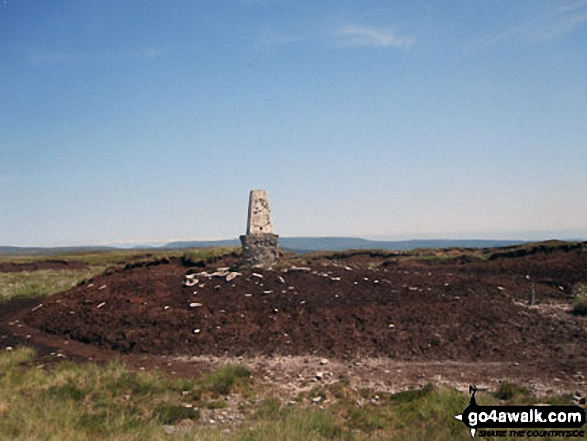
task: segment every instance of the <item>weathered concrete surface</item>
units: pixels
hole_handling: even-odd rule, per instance
[[[276,263],[279,259],[278,246],[278,235],[272,234],[258,234],[256,235],[242,235],[240,238],[242,244],[243,256],[243,264],[257,266],[268,267]]]
[[[250,192],[247,228],[246,235],[265,234],[263,233],[273,234],[273,227],[269,205],[269,200],[267,190],[253,190]]]
[[[243,263],[248,265],[268,267],[276,263],[279,257],[278,246],[278,235],[274,234],[267,190],[253,190],[250,192],[247,224],[247,235],[240,236],[243,252]]]

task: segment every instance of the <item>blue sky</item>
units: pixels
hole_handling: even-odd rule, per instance
[[[268,189],[277,234],[284,236],[356,236],[385,239],[430,238],[587,238],[587,0],[370,1],[240,0],[186,1],[8,0],[0,3],[0,244],[28,246],[157,243],[173,240],[233,238],[245,232],[249,189]]]

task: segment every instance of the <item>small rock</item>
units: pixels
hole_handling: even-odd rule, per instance
[[[395,328],[395,325],[394,324],[390,324],[389,323],[388,328],[393,329]]]
[[[229,282],[236,278],[236,277],[241,275],[241,273],[235,272],[230,272],[226,277],[226,281]]]
[[[6,351],[12,351],[13,349],[13,347],[9,346],[7,346],[6,349]]]
[[[263,275],[256,273],[252,273],[252,276],[255,277],[259,278],[263,278]]]
[[[194,303],[190,303],[190,307],[194,308],[195,307],[201,307],[202,305],[202,303],[192,302]]]
[[[196,334],[200,333],[202,331],[199,329],[194,329],[193,333],[194,332]]]
[[[321,380],[323,379],[324,375],[324,373],[322,372],[317,372],[315,375],[315,379],[320,381]]]
[[[329,360],[325,358],[321,358],[319,362],[320,365],[325,365],[329,363]]]
[[[281,276],[277,276],[276,279],[279,283],[284,284],[286,283],[284,278]]]
[[[301,267],[293,266],[287,271],[299,271],[308,272],[312,269],[311,268],[307,267]]]
[[[101,303],[98,305],[97,304],[97,308],[101,308],[102,307],[107,303],[103,302]]]

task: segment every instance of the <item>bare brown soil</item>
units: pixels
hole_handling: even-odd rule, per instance
[[[21,341],[83,358],[109,359],[123,353],[141,365],[170,363],[178,373],[208,357],[275,360],[286,356],[303,367],[305,360],[326,357],[335,365],[357,370],[361,363],[378,364],[372,360],[384,360],[380,374],[404,378],[408,381],[440,375],[455,380],[472,381],[465,372],[502,378],[509,375],[582,385],[587,359],[587,317],[573,315],[571,308],[573,284],[587,281],[587,256],[582,247],[560,247],[514,255],[498,255],[489,261],[470,257],[445,260],[418,261],[402,256],[372,256],[368,253],[338,254],[336,259],[323,257],[309,262],[309,270],[288,268],[268,270],[242,269],[234,279],[227,281],[226,272],[210,277],[219,268],[238,264],[233,255],[209,264],[170,260],[146,262],[107,272],[64,293],[46,299],[2,304],[0,315],[0,343]],[[528,293],[534,288],[536,305],[527,305]]]

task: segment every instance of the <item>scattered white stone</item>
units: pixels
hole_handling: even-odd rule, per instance
[[[191,287],[196,285],[200,282],[198,281],[200,280],[196,279],[191,280],[189,279],[185,281],[185,285],[188,287]]]
[[[248,293],[247,294],[246,292],[245,297],[252,297],[252,294]]]
[[[395,328],[395,325],[394,324],[390,324],[389,323],[388,328],[393,329]]]
[[[311,268],[307,267],[303,267],[291,266],[293,267],[289,268],[289,271],[302,271],[307,272],[311,270]]]
[[[316,380],[320,380],[319,381],[323,379],[324,375],[324,373],[322,372],[317,372],[315,375]]]
[[[505,290],[505,288],[500,286],[497,286],[497,289],[501,291]]]
[[[101,308],[102,307],[107,303],[103,302],[101,303],[98,305],[97,304],[97,308]]]
[[[342,279],[339,277],[330,277],[330,280],[333,281],[339,281]]]
[[[347,266],[345,266],[344,269],[348,271],[352,271],[352,268]]]
[[[9,346],[7,346],[6,349],[6,351],[12,351],[13,349],[13,347]]]
[[[42,303],[38,305],[31,309],[32,313],[33,312],[42,307],[43,307],[43,304]]]
[[[168,305],[165,305],[164,308],[166,310],[170,308]]]
[[[194,279],[196,276],[195,272],[194,274],[188,274],[184,276],[188,279]]]
[[[241,273],[235,272],[230,272],[226,277],[226,281],[229,282],[236,278],[236,277],[241,275]]]
[[[103,285],[99,287],[98,290],[102,290],[106,288],[106,285]]]
[[[285,284],[286,283],[284,278],[281,276],[277,276],[276,278],[281,284]]]
[[[255,277],[259,278],[263,278],[263,275],[256,273],[252,273],[252,276]]]
[[[273,290],[267,290],[262,292],[265,294],[269,294],[273,293]]]
[[[323,397],[322,396],[318,396],[318,397],[311,398],[311,402],[315,404],[317,404],[323,401]]]
[[[329,360],[325,358],[321,358],[323,359],[320,359],[319,363],[321,364],[319,365],[324,365],[328,364]]]
[[[229,267],[220,267],[216,269],[218,270],[216,271],[223,272],[228,271],[229,269]]]
[[[195,307],[199,307],[203,306],[202,303],[192,302],[194,303],[190,303],[190,307],[194,308]]]
[[[197,334],[200,333],[201,330],[199,329],[194,329],[194,331],[193,332]]]

